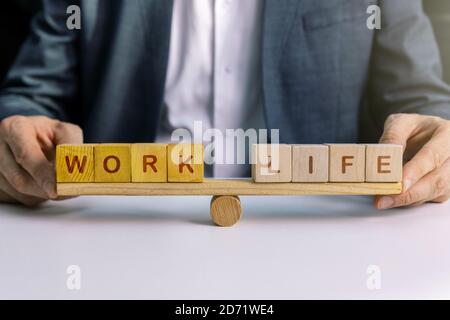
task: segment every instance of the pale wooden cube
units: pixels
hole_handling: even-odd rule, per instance
[[[329,178],[329,147],[325,145],[292,145],[292,182],[328,182]]]
[[[365,157],[366,145],[358,144],[329,144],[329,168],[330,182],[365,182]]]
[[[292,151],[290,145],[281,144],[277,145],[263,144],[255,144],[252,148],[252,177],[254,182],[261,183],[292,182]]]
[[[402,182],[403,153],[403,146],[391,144],[370,144],[366,146],[366,182]]]

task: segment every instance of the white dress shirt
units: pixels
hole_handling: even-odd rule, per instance
[[[169,61],[166,79],[164,103],[157,138],[157,142],[169,142],[173,129],[184,128],[193,133],[194,121],[202,120],[204,130],[215,128],[221,130],[225,137],[225,129],[248,128],[263,128],[261,72],[261,49],[263,0],[175,0],[172,19]],[[233,177],[248,175],[248,166],[236,165],[214,165],[210,170],[210,174],[221,177]],[[205,144],[211,142],[203,140]],[[225,153],[233,150],[224,150]]]

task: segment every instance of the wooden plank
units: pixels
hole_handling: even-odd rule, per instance
[[[156,195],[230,195],[247,196],[251,195],[258,196],[283,195],[378,195],[397,194],[401,193],[402,187],[402,183],[269,183],[261,184],[255,183],[250,179],[206,179],[201,183],[57,183],[57,191],[60,196],[95,195],[133,195],[137,196]]]

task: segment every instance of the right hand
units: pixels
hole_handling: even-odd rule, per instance
[[[56,177],[54,164],[56,145],[61,144],[79,144],[83,142],[83,134],[80,127],[43,116],[11,116],[0,121],[0,202],[13,203],[20,203],[32,207],[50,199],[57,199],[56,188]]]

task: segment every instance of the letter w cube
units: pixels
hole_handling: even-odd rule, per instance
[[[56,149],[56,177],[58,183],[70,182],[73,183],[80,183],[85,182],[87,183],[94,182],[94,145],[86,144],[81,145],[58,145]]]

